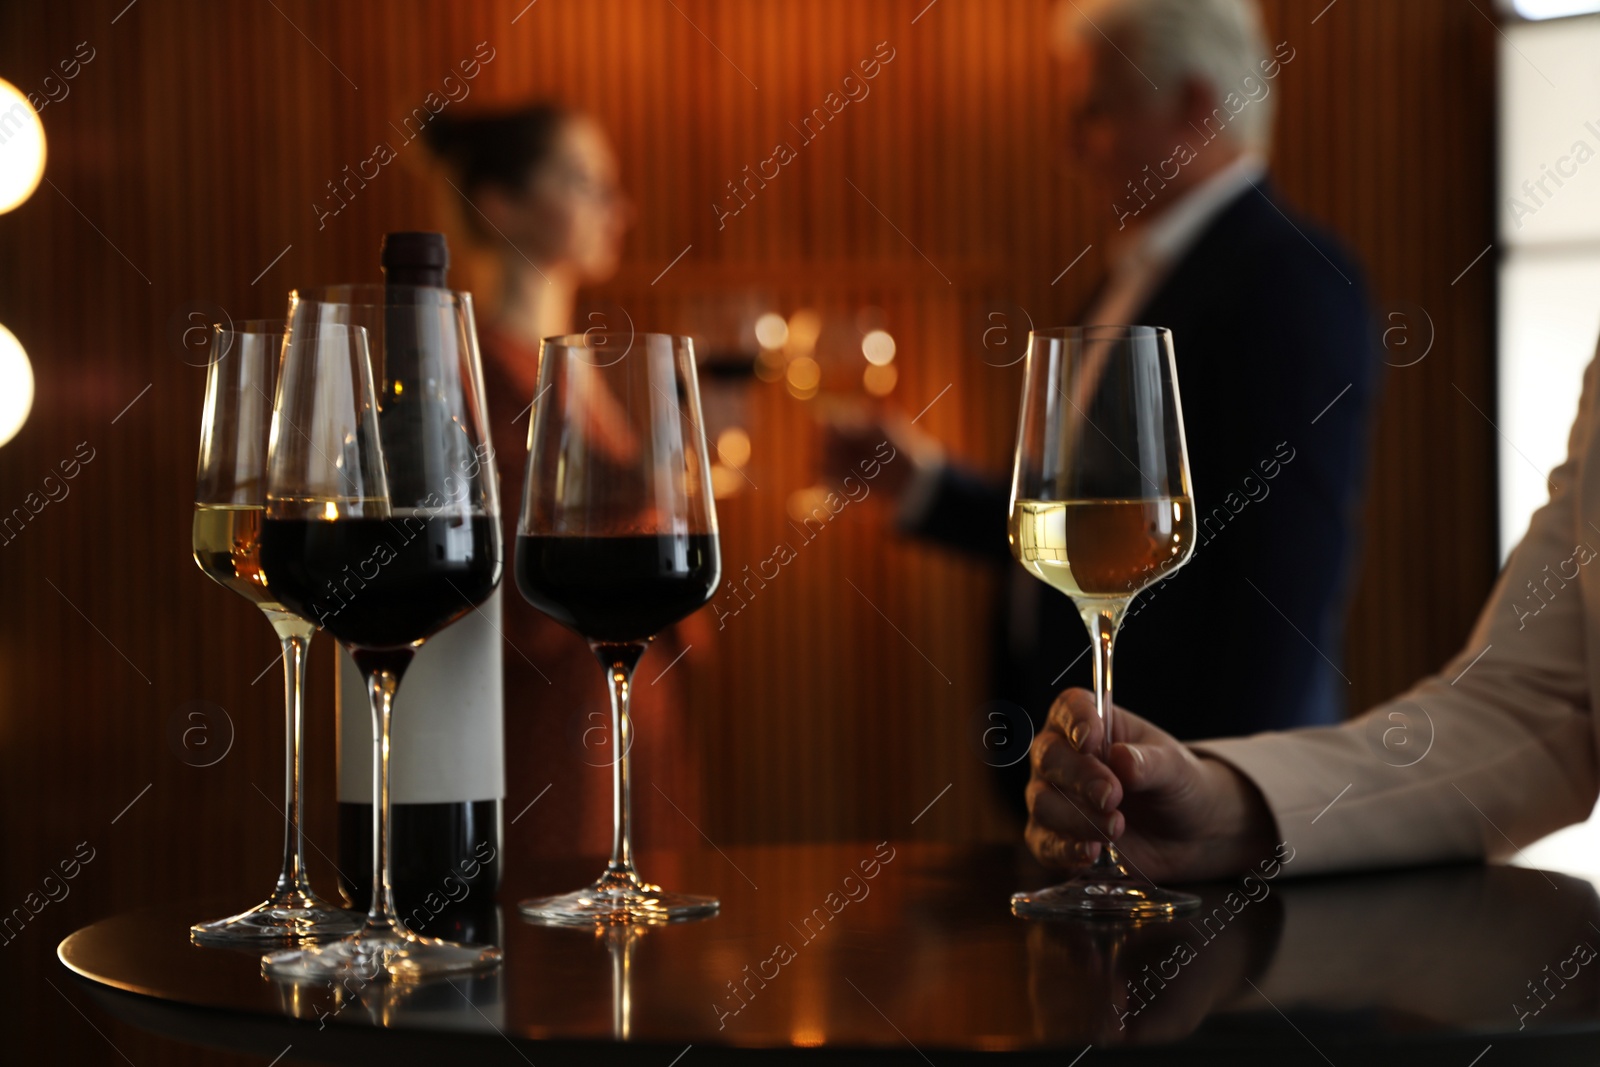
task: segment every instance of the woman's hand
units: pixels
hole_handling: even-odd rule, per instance
[[[1078,866],[1094,859],[1107,841],[1114,841],[1130,867],[1153,882],[1204,880],[1238,873],[1272,853],[1277,827],[1256,786],[1224,762],[1198,754],[1156,726],[1120,708],[1115,711],[1109,763],[1102,761],[1102,732],[1092,693],[1072,688],[1059,695],[1030,752],[1032,772],[1026,795],[1030,817],[1025,837],[1034,855],[1046,866]]]

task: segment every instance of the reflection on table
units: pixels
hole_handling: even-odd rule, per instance
[[[503,920],[504,967],[492,974],[409,986],[315,987],[264,980],[256,955],[194,948],[184,936],[196,904],[125,915],[86,928],[64,941],[60,955],[113,1010],[173,1036],[275,1054],[290,1040],[300,1053],[339,1060],[381,1055],[398,1062],[446,1047],[464,1052],[556,1052],[615,1042],[606,1055],[650,1061],[661,1051],[697,1047],[855,1049],[917,1061],[1000,1051],[1079,1052],[1088,1043],[1191,1062],[1249,1051],[1296,1057],[1358,1047],[1383,1050],[1402,1040],[1449,1047],[1539,1039],[1548,1063],[1564,1053],[1600,1059],[1600,967],[1589,965],[1600,942],[1600,902],[1588,881],[1519,868],[1460,866],[1297,882],[1288,878],[1195,886],[1206,902],[1197,916],[1139,925],[1018,920],[1006,911],[1007,894],[1020,885],[1047,884],[1050,877],[1013,849],[902,844],[767,847],[652,856],[652,869],[718,893],[725,902],[721,917],[682,926],[577,930],[532,926],[489,907],[478,928],[493,932]],[[581,862],[505,888],[507,901],[569,881]],[[218,1018],[250,1023],[223,1041],[205,1023]]]

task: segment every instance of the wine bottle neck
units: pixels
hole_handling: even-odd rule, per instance
[[[446,279],[447,269],[429,265],[385,265],[384,272],[386,284],[393,286],[401,285],[410,286],[427,286],[446,289]]]

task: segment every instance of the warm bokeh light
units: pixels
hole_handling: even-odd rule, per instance
[[[821,368],[817,361],[807,355],[794,360],[789,364],[786,374],[788,388],[791,394],[800,399],[808,398],[816,393],[821,380]]]
[[[894,359],[896,352],[896,344],[892,336],[885,330],[876,329],[869,332],[863,337],[861,345],[863,354],[868,362],[876,366],[887,366]]]
[[[760,315],[755,324],[755,335],[762,348],[769,350],[781,349],[787,342],[789,335],[789,325],[781,315],[771,312]]]
[[[793,491],[786,500],[786,509],[791,520],[799,522],[812,515],[816,508],[825,508],[824,501],[828,491],[820,486],[809,486]]]
[[[891,365],[869,365],[865,370],[863,376],[863,386],[868,393],[875,397],[884,397],[893,391],[898,379],[897,369]]]
[[[787,321],[788,335],[788,345],[793,355],[808,356],[814,349],[820,336],[822,327],[820,316],[813,309],[805,308],[796,311]]]
[[[42,179],[46,153],[44,129],[38,115],[23,93],[10,83],[0,79],[0,212],[10,211],[25,201],[34,191]]]
[[[34,379],[30,362],[20,342],[6,327],[0,324],[0,446],[10,441],[22,428],[30,412],[34,394]]]
[[[711,478],[713,497],[719,500],[724,499],[737,495],[745,482],[738,471],[720,462],[711,465]]]
[[[751,441],[746,431],[738,427],[728,427],[717,436],[716,449],[720,461],[734,468],[743,468],[749,460],[751,453]]]

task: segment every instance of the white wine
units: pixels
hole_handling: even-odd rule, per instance
[[[217,505],[197,503],[192,530],[193,555],[200,569],[214,580],[256,604],[267,616],[280,637],[298,636],[308,641],[316,627],[292,613],[272,595],[260,562],[260,542],[264,509],[258,505]]]
[[[1058,501],[1016,500],[1007,527],[1012,554],[1029,573],[1076,600],[1127,600],[1183,565],[1192,551],[1196,531],[1192,503],[1187,497]]]

